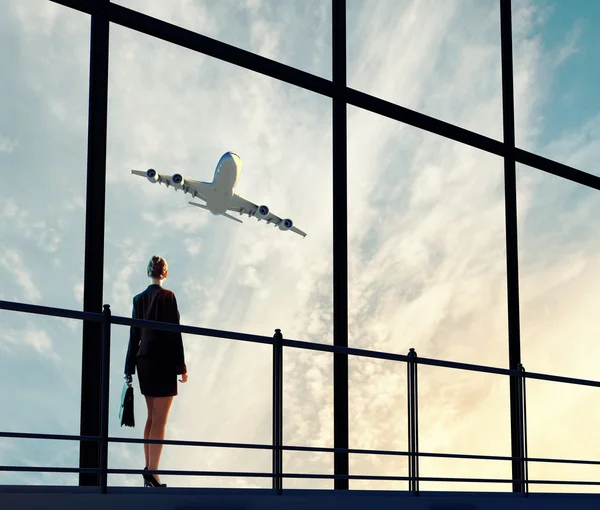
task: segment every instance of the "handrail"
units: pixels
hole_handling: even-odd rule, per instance
[[[273,337],[214,329],[155,321],[136,319],[114,315],[110,318],[112,324],[144,327],[167,331],[179,332],[194,335],[214,337],[265,344],[273,344]],[[600,381],[598,381],[532,372],[524,372],[496,367],[459,362],[455,362],[423,357],[419,356],[415,362],[422,365],[435,366],[475,372],[489,373],[499,375],[518,376],[527,378],[585,386],[600,387]],[[284,338],[281,342],[283,346],[323,352],[339,353],[368,358],[407,362],[410,356],[380,351],[348,347],[341,347],[328,344],[294,340]],[[83,312],[39,305],[31,305],[0,300],[0,310],[4,309],[21,312],[56,316],[101,322],[103,318],[102,313]]]
[[[244,472],[192,470],[151,470],[107,468],[107,474],[153,474],[189,476],[245,477],[252,478],[270,478],[274,475],[270,472]],[[439,477],[419,477],[420,481],[439,482],[455,482],[464,483],[468,482],[483,483],[520,483],[560,485],[577,485],[600,486],[600,482],[577,480],[573,481],[555,480],[521,480],[485,478]],[[398,481],[410,481],[410,476],[368,475],[343,475],[300,473],[283,473],[279,475],[284,478],[311,479],[339,479],[362,480]],[[19,472],[83,473],[98,473],[100,468],[80,468],[29,466],[0,466],[0,471]]]
[[[100,473],[100,492],[107,493],[107,474],[142,474],[141,470],[107,468],[108,443],[138,443],[257,449],[273,450],[273,471],[268,473],[157,470],[148,473],[202,476],[272,477],[275,493],[282,494],[282,478],[309,478],[408,481],[410,489],[415,495],[419,495],[418,481],[507,483],[528,485],[533,484],[600,485],[600,481],[528,480],[528,470],[523,473],[525,480],[427,477],[418,476],[418,460],[422,457],[515,461],[536,462],[600,465],[600,461],[566,459],[528,458],[526,450],[526,421],[523,413],[523,444],[525,448],[523,457],[418,452],[418,414],[417,365],[420,364],[502,375],[517,376],[523,381],[522,396],[524,405],[524,382],[527,377],[557,382],[600,387],[600,382],[527,372],[520,366],[516,370],[418,357],[413,349],[406,355],[293,340],[283,338],[279,330],[271,337],[116,316],[111,314],[109,305],[104,305],[104,313],[91,313],[46,306],[11,302],[0,300],[0,309],[83,320],[103,322],[103,373],[102,396],[102,424],[100,436],[0,432],[0,437],[88,441],[98,441],[101,451],[100,466],[96,468],[43,467],[31,466],[0,466],[0,471],[58,472],[67,473]],[[269,445],[218,442],[171,440],[147,440],[135,438],[113,437],[108,435],[108,387],[111,329],[112,324],[133,326],[273,345],[274,352],[273,421],[273,443]],[[302,349],[406,362],[408,370],[409,412],[409,452],[398,451],[282,445],[282,379],[281,350],[283,346]],[[283,451],[339,452],[362,454],[409,456],[409,476],[344,475],[284,473],[281,462]]]
[[[113,443],[148,444],[159,444],[175,446],[192,446],[218,448],[272,450],[272,445],[266,444],[180,440],[167,439],[161,440],[156,440],[124,437],[120,436],[108,436],[107,441]],[[524,460],[528,462],[591,465],[600,465],[600,460],[565,459],[557,458],[499,456],[493,455],[423,452],[419,452],[415,453],[420,457],[482,460],[496,460],[503,461]],[[365,449],[291,445],[282,445],[280,450],[289,451],[297,451],[319,453],[325,453],[346,452],[350,454],[369,455],[404,456],[408,457],[411,453],[407,451]],[[10,432],[0,432],[0,438],[61,440],[86,441],[101,441],[101,436],[88,436],[53,434],[45,434]]]
[[[38,315],[46,315],[58,317],[93,321],[98,322],[102,321],[103,317],[102,313],[87,312],[43,305],[29,304],[4,300],[0,300],[0,310],[15,311],[25,313],[30,313]]]

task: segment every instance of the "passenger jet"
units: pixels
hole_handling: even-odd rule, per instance
[[[245,213],[260,220],[265,220],[267,224],[272,224],[284,231],[290,230],[304,237],[306,234],[293,225],[292,219],[282,219],[271,213],[266,205],[257,205],[241,196],[234,190],[242,171],[242,160],[238,154],[231,152],[226,152],[220,159],[216,167],[212,182],[208,182],[184,179],[182,175],[177,173],[170,176],[157,173],[153,168],[146,171],[132,170],[132,174],[145,177],[152,183],[164,183],[167,187],[172,186],[176,191],[181,189],[184,193],[190,193],[192,197],[202,199],[206,204],[190,201],[189,204],[206,210],[215,215],[221,215],[240,223],[244,223],[227,212],[228,211],[238,212],[240,216]]]

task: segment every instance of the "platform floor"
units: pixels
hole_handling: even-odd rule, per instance
[[[368,491],[356,490],[346,491],[289,489],[278,495],[268,489],[197,489],[143,488],[119,487],[109,488],[107,494],[99,494],[97,488],[80,487],[0,486],[0,510],[31,510],[55,508],[63,510],[110,510],[116,509],[137,510],[191,510],[195,509],[214,510],[328,510],[334,508],[342,510],[489,510],[520,509],[569,510],[600,510],[600,494],[551,494],[535,493],[527,495],[510,493],[421,492],[419,496],[404,491]]]

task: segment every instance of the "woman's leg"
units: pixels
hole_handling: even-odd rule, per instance
[[[150,439],[150,433],[153,421],[153,407],[154,397],[149,396],[145,396],[147,407],[148,414],[144,431],[144,439]],[[149,464],[149,450],[150,444],[144,443],[145,466],[147,467]]]
[[[157,440],[163,440],[165,436],[166,425],[173,398],[172,396],[168,397],[153,397],[153,410],[152,423],[150,431],[150,439]],[[163,446],[162,444],[149,444],[149,458],[148,469],[157,471]],[[155,478],[160,482],[160,476],[155,474]]]

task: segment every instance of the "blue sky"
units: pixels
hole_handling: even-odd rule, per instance
[[[167,286],[177,294],[183,323],[269,335],[279,327],[287,338],[332,343],[331,100],[111,24],[104,299],[118,316],[130,314],[132,297],[148,284],[143,268],[151,255],[164,255],[171,267]],[[422,356],[507,366],[503,182],[502,159],[351,107],[348,112],[350,345],[406,353],[411,346]],[[82,305],[89,42],[89,17],[43,0],[11,0],[0,26],[0,142],[0,167],[5,185],[0,188],[0,299],[79,309]],[[502,135],[498,1],[348,1],[348,85],[501,140]],[[519,165],[518,176],[523,362],[528,370],[595,378],[600,326],[595,308],[600,246],[595,230],[598,207],[596,192]],[[600,152],[600,105],[592,87],[597,82],[598,28],[595,2],[514,1],[515,96],[517,145],[596,174]],[[82,327],[75,321],[0,312],[0,382],[15,391],[0,395],[0,430],[78,434]],[[174,403],[168,438],[268,443],[270,439],[270,351],[267,347],[185,336],[190,380]],[[327,78],[331,78],[330,2],[248,0],[239,2],[122,0],[124,5]],[[420,448],[425,451],[510,455],[508,382],[498,377],[422,367],[420,373]],[[378,361],[350,360],[350,438],[352,447],[406,449],[405,366]],[[201,180],[210,179],[220,155],[230,149],[243,156],[244,168],[237,191],[291,219],[309,235],[304,239],[245,219],[243,226],[190,207],[186,196],[131,176],[129,170],[152,168]],[[531,382],[529,397],[530,455],[593,458],[597,448],[591,390]],[[285,351],[284,442],[332,447],[332,369],[330,355]],[[270,454],[209,449],[165,448],[162,465],[165,469],[270,470]],[[0,464],[77,465],[76,445],[0,440]],[[422,475],[510,477],[509,464],[422,460]],[[138,438],[142,429],[120,429],[117,420],[127,329],[115,325],[111,383],[111,434]],[[404,459],[350,456],[352,474],[405,474]],[[284,469],[295,472],[331,473],[331,455],[285,454]],[[77,483],[74,475],[0,474],[0,483]],[[266,486],[270,481],[168,477],[172,485]],[[110,466],[140,467],[144,457],[137,446],[115,446],[110,448]],[[531,477],[590,477],[590,470],[530,466]],[[330,481],[291,480],[288,487],[331,487]],[[396,488],[403,483],[352,482],[352,488]],[[451,489],[510,490],[510,486],[469,485]],[[137,477],[114,476],[110,483],[138,485]],[[137,392],[136,417],[141,424],[146,410]],[[445,484],[430,483],[422,489],[443,489]]]

